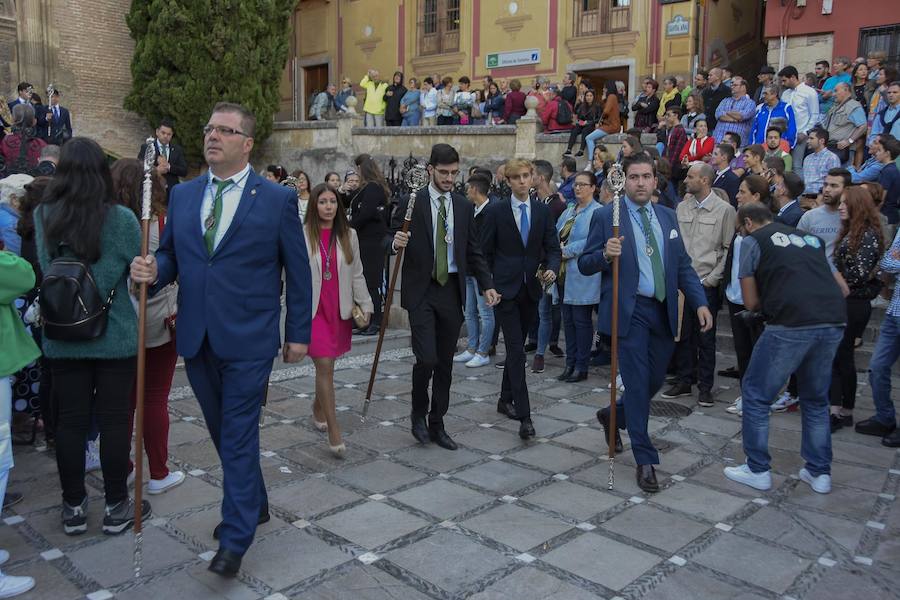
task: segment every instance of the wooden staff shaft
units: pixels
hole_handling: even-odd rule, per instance
[[[385,301],[382,310],[382,319],[373,362],[371,369],[363,410],[363,415],[365,416],[370,402],[385,333],[388,325],[389,320],[390,308],[392,303],[394,291],[399,274],[405,248],[398,248]],[[410,220],[404,219],[401,230],[404,234],[408,233]]]
[[[147,283],[141,283],[139,289],[138,337],[136,385],[135,430],[135,491],[134,496],[135,508],[134,531],[136,535],[142,531],[142,496],[143,474],[143,443],[144,409],[146,364],[145,339],[146,311],[148,291]],[[149,254],[149,220],[141,220],[142,230],[141,255],[145,257]]]
[[[612,305],[611,332],[611,383],[608,450],[610,460],[615,457],[615,443],[617,430],[616,417],[617,380],[618,362],[618,312],[619,290],[619,271],[620,261],[617,255],[612,262]],[[619,239],[619,225],[614,225],[613,230],[613,237]]]

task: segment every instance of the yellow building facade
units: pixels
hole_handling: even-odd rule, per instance
[[[369,68],[377,68],[386,80],[395,70],[420,79],[430,75],[468,76],[477,88],[488,74],[494,78],[519,78],[525,88],[539,75],[559,83],[564,73],[570,70],[598,85],[608,79],[621,80],[627,85],[629,98],[635,95],[643,76],[688,75],[698,66],[728,65],[752,78],[755,73],[741,71],[742,65],[755,70],[764,54],[761,39],[763,3],[759,0],[300,0],[294,14],[292,46],[280,88],[281,104],[278,120],[303,120],[311,94],[348,76],[356,85]]]

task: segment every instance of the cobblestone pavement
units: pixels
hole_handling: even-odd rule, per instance
[[[211,532],[218,519],[222,470],[182,371],[177,374],[171,402],[170,462],[190,474],[183,486],[151,499],[154,512],[144,534],[144,575],[132,578],[132,534],[109,538],[99,533],[102,504],[100,473],[89,475],[89,534],[65,537],[59,522],[60,495],[52,452],[18,449],[10,489],[26,494],[0,524],[0,545],[13,554],[4,571],[35,576],[38,587],[24,598],[114,598],[148,599],[191,598],[416,599],[429,598],[518,599],[799,599],[894,598],[900,567],[900,503],[895,498],[900,480],[898,453],[880,446],[879,440],[844,430],[834,434],[834,492],[822,497],[798,480],[800,413],[774,414],[770,436],[776,485],[766,494],[726,481],[721,468],[741,462],[740,421],[723,410],[738,393],[735,379],[721,379],[716,407],[699,410],[692,397],[677,400],[694,412],[681,418],[652,417],[651,431],[661,450],[661,493],[650,496],[636,488],[630,451],[617,460],[615,490],[607,490],[606,445],[593,413],[608,401],[608,370],[597,368],[583,385],[555,382],[564,361],[548,356],[546,373],[528,375],[538,438],[525,444],[516,435],[518,425],[495,412],[501,372],[492,365],[474,370],[457,365],[446,427],[460,445],[458,452],[418,446],[408,431],[411,354],[402,335],[388,343],[368,420],[362,423],[360,410],[372,357],[370,343],[339,362],[337,400],[349,454],[344,461],[330,457],[324,435],[311,428],[312,366],[279,367],[273,374],[261,433],[263,470],[270,492],[272,521],[261,527],[236,580],[225,581],[205,571],[216,546]],[[857,419],[871,415],[871,399],[862,377]],[[734,364],[730,356],[720,356],[719,367]]]

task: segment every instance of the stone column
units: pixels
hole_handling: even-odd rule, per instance
[[[17,13],[16,17],[17,21],[18,80],[30,82],[42,97],[47,93],[43,89],[49,81],[51,74],[49,54],[49,47],[48,30],[50,14],[46,0],[32,0],[16,3]]]

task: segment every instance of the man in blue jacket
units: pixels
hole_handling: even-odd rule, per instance
[[[657,186],[654,161],[643,153],[624,160],[625,179],[625,199],[620,200],[620,238],[612,235],[612,203],[594,213],[584,252],[578,260],[578,270],[585,275],[611,271],[611,260],[620,256],[618,319],[618,344],[619,362],[626,391],[621,404],[617,405],[617,425],[628,430],[637,467],[636,476],[639,487],[646,492],[658,492],[659,488],[653,465],[659,464],[659,456],[650,439],[648,429],[650,400],[664,383],[666,369],[673,351],[678,321],[678,291],[683,291],[690,309],[694,309],[702,332],[709,331],[713,321],[702,286],[683,244],[674,211],[649,202]],[[612,311],[612,277],[603,276],[598,316],[603,334],[611,335],[610,318]],[[597,414],[606,429],[608,421],[608,408]]]
[[[269,520],[267,496],[259,462],[259,415],[273,361],[280,349],[285,362],[300,362],[306,355],[311,325],[311,282],[307,248],[300,225],[296,195],[292,190],[267,181],[250,169],[249,158],[254,143],[255,117],[243,105],[218,103],[204,129],[204,153],[210,172],[173,188],[167,222],[156,257],[135,257],[130,268],[133,281],[151,283],[151,294],[178,279],[180,283],[177,350],[185,359],[186,372],[223,465],[222,523],[214,531],[221,545],[208,569],[222,576],[235,577],[258,524]],[[286,299],[285,342],[281,344],[280,331],[282,270],[285,277]]]
[[[782,133],[782,138],[786,140],[792,148],[796,142],[796,119],[792,107],[779,99],[778,87],[770,83],[763,88],[763,101],[757,109],[751,132],[751,140],[748,144],[765,144],[767,131],[772,119],[783,119],[786,123],[786,128]]]

